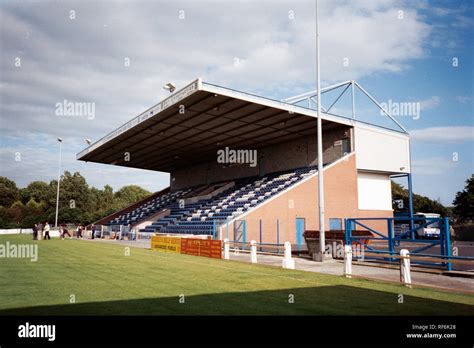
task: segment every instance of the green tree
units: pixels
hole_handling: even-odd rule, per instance
[[[59,220],[58,224],[67,223],[84,223],[84,214],[85,214],[81,209],[71,208],[64,208],[59,211],[58,221]]]
[[[87,183],[85,178],[78,172],[72,174],[66,170],[65,173],[61,176],[60,193],[60,204],[62,208],[76,209],[87,210],[90,203],[90,194],[89,187]],[[55,182],[53,186],[57,187],[57,182]]]
[[[437,213],[443,216],[447,216],[447,209],[439,202],[431,199],[425,196],[413,194],[413,206],[414,212]],[[407,211],[409,204],[409,192],[403,186],[392,181],[392,200],[403,200],[403,208],[399,208],[397,204],[394,205],[394,212]]]
[[[41,210],[42,206],[42,205],[34,200],[34,198],[32,198],[27,202],[26,207],[33,210]]]
[[[85,178],[78,172],[72,173],[65,171],[61,178],[58,223],[79,223],[88,224],[98,220],[124,207],[134,203],[151,194],[150,192],[136,185],[125,186],[115,194],[110,185],[105,185],[102,190],[89,186]],[[32,182],[26,187],[19,190],[14,182],[6,178],[0,178],[0,228],[31,227],[38,221],[47,221],[54,225],[56,208],[57,180],[53,180],[48,183],[37,181]]]
[[[5,207],[10,207],[15,201],[19,200],[20,196],[19,194],[19,190],[15,182],[5,177],[0,177],[0,206]]]
[[[136,185],[129,185],[123,187],[115,193],[114,197],[116,201],[115,203],[120,207],[124,207],[132,204],[150,195],[150,192]]]
[[[20,194],[22,202],[25,204],[31,199],[33,199],[37,202],[47,201],[50,194],[49,190],[51,189],[49,185],[45,182],[39,181],[35,181],[30,183],[27,187],[20,189]]]
[[[111,209],[114,201],[114,195],[113,188],[109,185],[105,185],[101,195],[102,199],[102,206],[103,210],[108,211]]]
[[[453,212],[457,218],[458,218],[462,221],[470,220],[474,220],[474,177],[466,179],[466,185],[463,191],[457,192],[456,196],[453,202],[454,207]]]
[[[7,215],[9,218],[10,222],[14,223],[15,224],[20,225],[26,211],[25,207],[21,201],[15,201],[7,210]]]
[[[114,200],[114,196],[113,189],[110,185],[105,185],[103,191],[96,188],[90,188],[90,194],[91,204],[95,209],[91,212],[102,211],[108,211],[113,208]]]
[[[23,211],[23,214],[21,222],[21,227],[28,228],[32,227],[34,224],[45,220],[44,211],[44,204],[36,202],[32,197],[26,205]]]

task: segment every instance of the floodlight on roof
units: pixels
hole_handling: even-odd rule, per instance
[[[164,89],[170,91],[168,92],[172,93],[175,91],[176,87],[176,85],[174,83],[170,82],[166,84],[163,87]]]

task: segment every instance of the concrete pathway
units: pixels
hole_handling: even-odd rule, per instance
[[[412,277],[412,284],[415,286],[423,286],[458,292],[465,292],[474,294],[474,279],[470,278],[456,277],[439,274],[427,271],[420,271],[412,269],[411,275]],[[353,262],[352,271],[354,277],[400,283],[400,273],[398,264],[392,265],[393,268],[389,268],[383,265],[367,264],[362,265]],[[295,257],[295,269],[304,271],[343,276],[344,264],[343,260],[329,260],[322,263],[303,258]],[[262,255],[258,254],[257,259],[259,264],[280,267],[282,266],[282,257],[270,255]],[[244,262],[250,262],[250,254],[241,252],[237,255],[231,251],[229,259]]]

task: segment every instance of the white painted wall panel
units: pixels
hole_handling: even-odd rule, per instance
[[[372,173],[358,172],[358,205],[360,210],[391,210],[392,208],[391,185],[389,176],[385,174]]]
[[[383,171],[393,173],[410,173],[409,148],[409,139],[407,135],[394,133],[388,131],[371,128],[366,128],[357,124],[355,127],[355,133],[356,167],[360,170],[366,170]]]

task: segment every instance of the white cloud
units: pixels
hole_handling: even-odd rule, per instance
[[[179,87],[199,76],[208,81],[251,92],[290,96],[306,90],[315,83],[315,39],[314,2],[202,2],[92,2],[70,1],[66,3],[45,1],[41,2],[2,2],[0,67],[2,75],[0,137],[12,136],[18,144],[25,139],[54,139],[60,135],[72,143],[63,151],[70,159],[84,147],[84,138],[96,140],[138,114],[164,97],[163,84],[173,80]],[[320,26],[323,81],[327,83],[379,74],[404,72],[409,69],[411,60],[425,57],[425,44],[433,29],[415,9],[399,1],[321,1]],[[54,117],[54,105],[65,99],[78,102],[94,102],[96,106],[95,120]],[[10,177],[19,179],[36,170],[32,161],[20,170],[3,169]],[[113,175],[106,177],[91,170],[87,174],[94,183],[116,179]],[[21,57],[21,67],[14,67],[14,57]],[[76,20],[69,19],[70,9],[76,10]],[[64,164],[76,169],[80,165],[72,161]],[[108,173],[118,172],[121,168],[109,166]],[[185,10],[185,20],[179,20],[179,10]],[[124,67],[124,58],[130,58],[131,67]],[[37,175],[48,180],[48,173],[41,171]],[[401,7],[404,11],[403,19],[397,18]],[[234,58],[239,58],[240,66],[234,66]],[[290,9],[294,14],[294,19],[289,18]],[[55,156],[53,144],[50,156]],[[342,65],[348,57],[348,66]]]
[[[3,145],[0,149],[0,175],[15,179],[19,187],[26,187],[31,181],[41,180],[47,182],[57,179],[58,157],[59,147],[55,139],[43,136],[38,136],[38,145],[26,144],[19,144]],[[134,184],[139,185],[151,191],[156,191],[169,185],[169,174],[159,172],[92,163],[88,163],[77,161],[73,152],[67,150],[71,147],[78,146],[73,139],[67,138],[63,141],[62,172],[67,170],[71,172],[79,171],[87,180],[90,185],[101,189],[107,183],[117,190],[123,186]]]
[[[465,104],[470,103],[473,99],[473,97],[471,96],[456,96],[455,100],[456,99],[459,103]]]
[[[440,98],[437,96],[433,96],[429,98],[419,101],[421,110],[433,109],[439,106],[441,102]]]
[[[458,143],[468,141],[474,141],[474,127],[468,126],[446,126],[444,127],[433,127],[410,131],[410,136],[412,140],[423,142],[434,142],[438,143],[442,142],[453,143]]]
[[[426,158],[417,159],[412,161],[412,174],[419,175],[427,176],[440,175],[446,174],[456,166],[456,162],[452,161],[447,161],[446,158],[436,157]]]
[[[442,17],[453,14],[454,13],[452,9],[439,7],[435,7],[433,8],[432,9],[433,13],[438,16]]]

